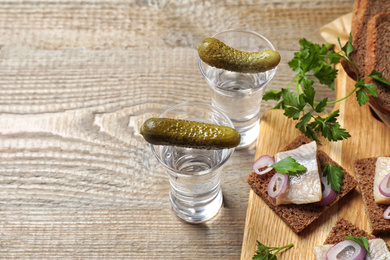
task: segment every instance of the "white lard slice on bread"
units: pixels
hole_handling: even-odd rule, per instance
[[[286,190],[276,198],[276,205],[289,204],[304,204],[317,202],[322,199],[322,193],[321,182],[317,157],[317,145],[315,141],[302,145],[295,149],[277,153],[275,156],[276,163],[277,162],[289,156],[295,159],[299,164],[303,165],[308,169],[303,173],[289,176],[289,178]]]
[[[376,162],[375,171],[374,184],[374,188],[373,190],[375,202],[379,204],[390,204],[390,197],[387,197],[381,194],[379,190],[379,185],[386,175],[390,173],[390,157],[378,157]]]

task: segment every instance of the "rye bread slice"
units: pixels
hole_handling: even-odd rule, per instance
[[[370,157],[372,158],[357,159],[353,164],[354,169],[356,178],[357,178],[363,201],[370,226],[372,234],[384,233],[390,231],[390,220],[383,219],[383,213],[389,205],[376,204],[373,193],[373,188],[375,172],[375,168],[376,162],[378,157]]]
[[[366,42],[368,30],[368,21],[376,15],[381,12],[390,12],[390,1],[378,0],[356,0],[354,6],[353,11],[351,32],[353,39],[352,43],[354,47],[354,51],[349,55],[350,59],[355,65],[358,71],[360,78],[364,77],[366,72],[365,68],[366,52],[367,47]],[[356,80],[356,75],[355,71],[351,65],[343,59],[340,63],[343,65],[344,69],[350,77]]]
[[[388,60],[390,53],[390,13],[379,13],[370,20],[367,27],[367,38],[366,45],[367,47],[365,65],[366,75],[370,74],[374,70],[380,72],[384,78],[390,80],[390,64]],[[378,96],[376,97],[369,95],[370,99],[369,103],[380,112],[390,117],[390,86],[387,85],[371,78],[366,78],[364,83],[375,84],[377,87]]]
[[[346,219],[340,218],[335,224],[324,242],[324,245],[332,245],[340,242],[346,240],[345,236],[353,236],[357,237],[361,236],[367,238],[367,240],[369,240],[377,238],[377,237],[372,234],[367,233],[366,231],[356,226]],[[387,248],[390,249],[388,244],[386,243]],[[380,259],[384,259],[382,256]]]
[[[336,222],[325,241],[324,244],[334,244],[347,239],[343,238],[346,236],[361,236],[365,237],[369,240],[375,238],[375,236],[371,234],[369,234],[365,231],[352,224],[351,222],[345,219],[341,218]]]
[[[297,205],[293,204],[283,205],[276,205],[275,199],[269,197],[267,190],[267,186],[275,171],[273,170],[263,175],[259,175],[252,171],[248,177],[247,182],[255,193],[262,198],[265,203],[296,233],[300,232],[321,216],[328,208],[335,204],[357,186],[357,180],[344,169],[344,176],[341,191],[337,195],[336,199],[330,204],[326,206],[316,206],[312,204],[307,204]],[[333,165],[341,166],[334,161],[324,152],[317,148],[317,155],[321,170],[322,172],[328,162]],[[282,151],[294,149],[304,144],[310,143],[312,140],[302,135],[293,140],[290,144],[285,147]]]

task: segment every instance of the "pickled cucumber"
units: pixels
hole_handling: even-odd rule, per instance
[[[206,38],[198,47],[198,53],[201,60],[210,66],[231,71],[243,73],[256,73],[268,71],[276,67],[280,61],[280,57],[279,53],[273,50],[266,50],[258,52],[246,52],[240,51],[229,46],[215,38]]]
[[[194,121],[166,118],[150,118],[144,122],[144,123],[141,127],[140,132],[146,141],[155,145],[168,145],[202,149],[220,149],[236,147],[240,142],[240,135],[236,129],[230,127]]]

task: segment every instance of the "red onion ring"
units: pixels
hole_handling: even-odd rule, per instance
[[[388,174],[387,174],[381,182],[379,186],[379,190],[381,194],[387,197],[390,197],[390,189],[389,185],[390,173]]]
[[[364,259],[366,254],[366,250],[358,243],[354,241],[350,240],[345,240],[336,244],[328,250],[328,251],[326,255],[326,260],[345,259],[345,260],[349,259],[354,260],[362,260]],[[340,257],[341,255],[345,256],[341,259]]]
[[[388,219],[386,220],[390,219],[390,206],[384,211],[383,215],[384,219]]]
[[[321,176],[321,181],[323,185],[324,188],[322,192],[322,197],[321,201],[314,203],[317,206],[325,206],[331,203],[336,198],[337,194],[337,192],[331,188],[331,186],[329,182],[328,184],[327,177],[323,176]]]
[[[288,175],[284,173],[282,173],[276,172],[273,176],[268,184],[267,190],[268,194],[271,198],[275,198],[277,197],[286,189],[288,181]]]
[[[269,166],[275,163],[275,161],[272,156],[266,155],[264,155],[259,158],[252,164],[252,168],[255,173],[259,175],[262,175],[272,170],[274,168],[268,167]],[[267,168],[265,170],[261,171],[257,170],[260,168],[266,167],[267,165]]]

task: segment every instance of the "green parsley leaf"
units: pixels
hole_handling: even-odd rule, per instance
[[[270,166],[270,167],[274,168],[277,172],[289,174],[293,173],[293,174],[302,172],[308,169],[304,166],[298,163],[295,159],[290,156],[287,157],[277,162]]]
[[[342,180],[344,176],[343,170],[342,168],[338,166],[332,165],[329,163],[327,163],[323,172],[322,173],[323,176],[327,177],[327,181],[329,185],[330,184],[332,189],[339,193],[341,189],[342,184]]]
[[[342,49],[346,54],[348,57],[349,55],[354,49],[353,45],[352,44],[352,35],[350,32],[349,38],[348,40],[342,48]],[[341,47],[341,43],[339,37],[338,40],[339,44]]]
[[[292,107],[287,107],[289,108],[285,108],[285,113],[283,114],[289,118],[293,118],[294,120],[298,120],[300,116],[300,112],[302,112],[296,108]]]
[[[366,77],[370,77],[385,84],[390,85],[390,81],[385,78],[382,77],[381,73],[378,72],[374,70]]]
[[[330,141],[337,141],[349,138],[350,134],[343,128],[337,120],[339,113],[339,109],[333,112],[324,118],[315,114],[324,112],[327,105],[336,103],[341,101],[355,93],[358,104],[361,106],[365,104],[369,101],[369,94],[373,96],[378,96],[375,84],[365,84],[364,79],[370,77],[380,82],[390,85],[390,81],[382,77],[380,73],[374,70],[366,77],[357,79],[354,90],[338,100],[328,102],[328,98],[324,98],[320,102],[316,101],[315,96],[316,92],[313,86],[315,81],[328,87],[334,90],[334,81],[339,71],[333,66],[338,63],[343,59],[351,64],[356,70],[356,67],[349,58],[354,49],[352,42],[352,35],[350,34],[347,42],[342,46],[339,38],[338,40],[341,51],[335,52],[329,43],[319,44],[312,43],[310,40],[302,39],[299,41],[300,51],[294,53],[294,57],[288,64],[296,74],[288,88],[278,91],[272,90],[265,93],[263,100],[274,100],[279,101],[274,108],[285,110],[284,115],[298,121],[295,126],[308,137],[318,141],[317,134],[318,132]],[[289,90],[293,83],[297,84],[294,91]]]
[[[315,90],[311,85],[306,85],[303,92],[304,96],[303,97],[305,102],[306,102],[311,106],[313,107],[314,105]]]
[[[264,100],[274,100],[278,101],[282,96],[282,90],[279,91],[271,89],[271,90],[265,93],[263,97]]]
[[[331,50],[327,55],[328,60],[330,64],[336,64],[340,62],[340,60],[344,57],[338,53],[334,52],[336,51]]]
[[[324,64],[322,64],[318,66],[320,67],[316,67],[314,71],[314,76],[318,79],[320,83],[326,85],[331,86],[332,89],[334,89],[334,79],[336,78],[338,71],[338,70],[334,68],[330,65]]]
[[[376,88],[378,87],[374,84],[365,84],[363,79],[362,79],[355,84],[355,87],[359,89],[356,91],[356,95],[358,103],[361,106],[365,104],[369,101],[369,98],[367,94],[368,93],[376,97],[378,94]]]
[[[327,97],[325,98],[321,101],[319,102],[315,108],[315,112],[316,112],[320,113],[324,111],[327,104],[327,102],[328,98]]]
[[[255,260],[268,260],[269,255],[261,254],[263,255],[254,255],[252,259]]]
[[[308,124],[305,129],[303,133],[309,138],[310,138],[318,142],[319,142],[319,140],[316,135],[315,129],[313,128],[311,124]]]
[[[339,116],[339,110],[336,110],[327,116],[326,118],[318,117],[315,118],[314,122],[310,123],[309,126],[313,128],[316,131],[320,131],[322,135],[330,141],[334,141],[346,139],[350,137],[349,133],[344,129],[343,129],[337,121],[337,117]]]
[[[364,86],[367,92],[368,93],[375,97],[379,96],[378,95],[376,88],[377,90],[377,86],[374,84],[364,84]]]
[[[252,259],[255,260],[275,260],[277,259],[276,254],[280,252],[281,250],[293,247],[293,245],[292,243],[281,247],[269,247],[256,240],[257,245],[257,249],[255,252],[255,254]]]
[[[306,113],[303,117],[302,115],[300,122],[296,125],[296,129],[297,128],[302,131],[305,131],[305,129],[311,118],[312,112],[310,112]]]
[[[331,131],[332,135],[330,136],[324,136],[327,137],[329,141],[336,140],[341,140],[346,139],[350,137],[350,134],[345,130],[347,129],[342,128],[338,122],[335,122],[332,127]]]
[[[284,100],[284,104],[289,106],[298,107],[299,107],[299,102],[298,98],[297,93],[287,90],[285,91],[283,91],[282,96]]]
[[[313,80],[306,77],[300,77],[297,82],[299,82],[297,83],[303,85],[304,89],[309,88],[307,87],[312,87],[314,83],[314,81]]]
[[[293,71],[297,72],[299,71],[300,63],[300,55],[302,54],[298,53],[296,53],[295,52],[294,57],[289,63],[288,61],[288,64]]]
[[[276,101],[280,100],[280,99],[282,95],[283,91],[269,90],[271,91],[266,92],[263,97],[263,100],[276,100]]]
[[[336,119],[339,115],[339,110],[336,110],[330,114],[325,118],[325,122],[333,123],[336,122],[337,119]]]
[[[359,105],[362,106],[368,102],[369,100],[369,98],[364,88],[362,88],[356,91],[356,95],[358,102]]]
[[[366,237],[360,236],[359,237],[353,236],[345,236],[344,238],[354,241],[358,243],[366,250],[367,254],[371,256],[370,253],[368,241]]]

